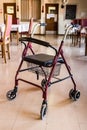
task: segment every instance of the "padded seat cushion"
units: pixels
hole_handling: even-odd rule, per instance
[[[42,54],[30,55],[23,57],[23,60],[28,62],[36,64],[42,66],[46,66],[44,67],[49,66],[51,66],[54,58],[54,56],[41,53]],[[63,63],[63,59],[62,58],[58,58],[58,62],[61,63]]]

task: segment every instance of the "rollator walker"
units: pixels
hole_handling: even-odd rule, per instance
[[[24,49],[22,53],[22,58],[19,66],[16,73],[15,78],[15,83],[14,88],[13,90],[9,90],[6,95],[9,100],[12,100],[16,98],[16,93],[17,95],[18,89],[19,81],[22,81],[35,86],[41,89],[42,91],[43,102],[42,103],[40,113],[40,119],[44,119],[42,118],[46,115],[48,106],[47,100],[48,94],[48,88],[52,85],[56,83],[60,82],[68,78],[71,78],[71,80],[74,86],[69,92],[69,98],[75,101],[80,98],[80,91],[76,89],[76,84],[71,73],[71,71],[70,67],[67,63],[64,57],[63,52],[63,45],[69,30],[72,29],[73,26],[72,25],[68,26],[65,32],[65,34],[62,41],[61,42],[59,47],[57,49],[48,42],[34,38],[33,37],[34,30],[33,32],[32,35],[28,36],[19,38],[19,41],[24,44]],[[31,81],[28,81],[18,77],[20,72],[25,72],[23,71],[27,71],[34,72],[36,74],[37,78],[37,80],[39,79],[39,75],[44,76],[44,77],[41,82],[41,85],[39,85]],[[44,47],[53,49],[55,53],[55,55],[46,54],[44,53],[45,52],[36,54],[32,46],[33,44],[37,44],[38,46],[42,46]],[[67,76],[63,78],[62,79],[58,78],[59,72],[62,64],[64,64],[68,72],[68,76]],[[28,67],[24,69],[21,69],[24,61],[25,62],[28,64]],[[38,23],[34,28],[38,27],[39,26],[45,26],[45,24],[43,23]],[[30,50],[32,54],[27,54],[28,50]],[[31,30],[31,26],[30,24],[30,28]],[[55,80],[52,80],[53,79]]]

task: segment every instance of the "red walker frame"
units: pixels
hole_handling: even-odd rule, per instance
[[[20,38],[19,40],[23,43],[25,47],[22,54],[22,59],[15,76],[15,85],[14,89],[7,92],[7,98],[10,100],[14,99],[16,96],[16,94],[18,90],[18,84],[19,80],[30,84],[40,88],[42,90],[43,96],[43,101],[41,107],[40,113],[40,117],[42,120],[47,111],[47,95],[48,87],[55,83],[57,83],[64,80],[68,78],[71,78],[72,82],[73,82],[74,88],[70,90],[69,95],[69,97],[75,101],[78,99],[79,99],[80,95],[80,90],[79,92],[76,88],[76,84],[73,78],[73,76],[70,71],[70,68],[66,61],[64,57],[62,48],[67,34],[67,32],[66,30],[65,36],[61,42],[61,43],[58,50],[54,48],[54,47],[50,45],[50,43],[37,39],[30,37],[32,36],[24,37]],[[20,72],[22,72],[33,68],[21,69],[21,68],[24,61],[30,62],[31,63],[38,64],[42,71],[43,71],[45,78],[46,79],[42,80],[41,86],[37,84],[33,83],[29,81],[27,81],[21,78],[18,78],[19,71]],[[46,55],[46,59],[48,56],[53,59],[52,60],[53,61],[50,61],[51,59],[48,58],[48,62],[49,62],[51,63],[46,63],[46,61],[41,61],[38,59],[38,55],[39,57],[41,56],[45,57],[45,55],[39,54],[40,55],[35,54],[32,48],[32,45],[30,45],[34,43],[42,46],[43,46],[52,48],[55,52],[55,56],[53,58],[53,56],[51,57],[50,55]],[[51,81],[52,76],[57,63],[64,64],[65,64],[65,66],[69,74],[70,75],[66,77],[61,79],[57,79],[56,81],[52,82]],[[47,79],[47,76],[43,68],[43,66],[48,67],[52,67],[49,75]],[[28,49],[30,49],[32,53],[33,54],[27,57],[28,56],[26,56]],[[39,74],[36,72],[37,76],[37,80],[39,75]],[[31,27],[32,21],[30,25],[30,29],[31,31]],[[68,27],[67,31],[70,28],[72,27]],[[34,56],[36,59],[31,58]],[[41,24],[39,25],[43,25],[45,24]],[[26,41],[27,43],[27,44],[25,43]],[[60,57],[61,55],[61,59]]]

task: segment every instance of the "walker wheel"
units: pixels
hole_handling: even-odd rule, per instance
[[[47,81],[48,80],[44,79],[41,81],[41,86],[44,88]]]
[[[41,85],[44,89],[45,87],[47,81],[48,80],[44,79],[41,81]],[[51,83],[49,81],[48,87],[50,87]]]
[[[16,96],[16,92],[13,90],[9,90],[6,95],[6,96],[8,99],[9,100],[13,100]]]
[[[42,104],[42,105],[40,113],[40,119],[43,120],[43,118],[46,114],[47,110],[47,103],[46,103]]]
[[[78,90],[71,89],[69,93],[70,100],[71,99],[75,101],[79,99],[80,95],[80,91]]]

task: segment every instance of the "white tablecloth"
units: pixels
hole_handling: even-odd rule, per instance
[[[13,24],[11,30],[12,31],[14,31],[18,30],[19,34],[21,32],[25,32],[29,30],[29,24],[27,22],[26,24],[22,23],[20,24]]]
[[[24,32],[28,31],[29,27],[29,24],[27,23],[22,23],[18,24],[13,24],[11,28],[11,31],[18,31],[20,34],[20,32]],[[0,24],[0,32],[2,32],[3,33],[5,29],[5,24]]]
[[[81,34],[87,34],[87,26],[83,27],[80,26],[82,25],[78,25],[74,26],[72,27],[74,28],[70,29],[69,34],[72,34],[78,31],[80,31]],[[69,25],[70,27],[70,24],[66,24],[68,25],[65,25],[65,30]]]
[[[81,30],[81,34],[87,34],[87,25],[85,28],[84,26]]]

